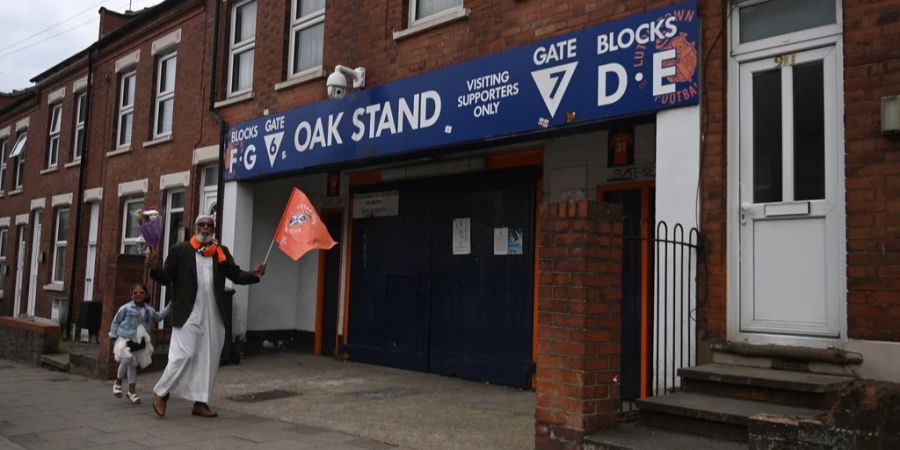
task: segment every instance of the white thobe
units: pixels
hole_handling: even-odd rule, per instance
[[[213,291],[213,258],[201,256],[198,252],[195,257],[197,272],[198,291],[191,314],[183,326],[172,329],[167,365],[160,379],[154,388],[154,392],[161,397],[170,394],[192,401],[207,403],[211,395],[218,369],[225,336],[225,329],[218,310]]]

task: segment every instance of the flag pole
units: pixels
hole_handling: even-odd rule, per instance
[[[275,240],[273,239],[270,243],[266,256],[262,264],[267,264],[267,261],[270,253],[274,244]]]

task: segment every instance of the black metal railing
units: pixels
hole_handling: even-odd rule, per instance
[[[624,402],[655,395],[663,395],[680,389],[680,380],[677,374],[678,368],[695,366],[697,357],[697,266],[700,238],[697,228],[686,229],[681,224],[669,225],[665,220],[652,224],[645,220],[633,220],[626,217],[623,223],[622,328],[621,397]]]

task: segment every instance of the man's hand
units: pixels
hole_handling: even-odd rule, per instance
[[[251,270],[251,275],[252,273],[255,277],[260,278],[265,274],[266,270],[266,264],[259,264]]]
[[[160,259],[158,250],[155,248],[151,248],[146,258],[147,265],[151,268],[158,268],[159,264],[159,259]]]

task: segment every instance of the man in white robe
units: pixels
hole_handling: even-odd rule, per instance
[[[150,253],[151,277],[162,284],[170,285],[174,290],[170,308],[173,323],[167,365],[154,389],[156,395],[153,406],[155,413],[161,417],[165,416],[167,401],[170,395],[194,401],[192,414],[204,417],[216,417],[217,413],[211,410],[207,404],[215,381],[225,337],[225,330],[222,315],[225,304],[224,284],[226,277],[237,284],[250,284],[258,282],[265,272],[265,264],[258,265],[248,273],[235,264],[227,248],[218,244],[213,237],[215,229],[214,217],[200,214],[195,221],[196,232],[189,242],[177,244],[171,248],[163,266],[158,268],[158,256],[154,251]]]

